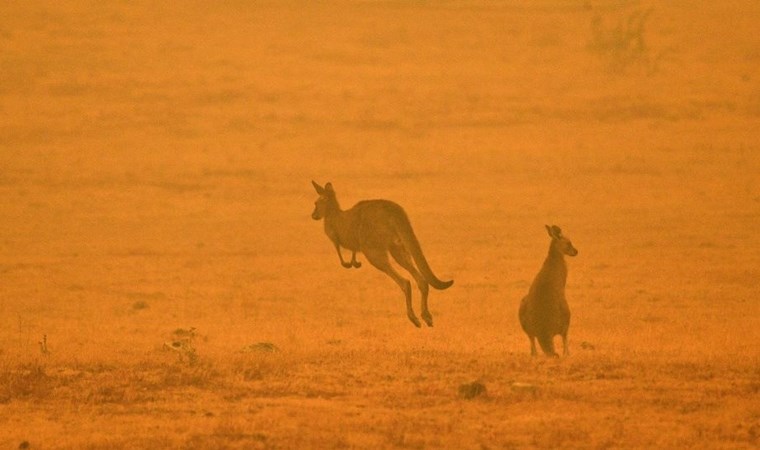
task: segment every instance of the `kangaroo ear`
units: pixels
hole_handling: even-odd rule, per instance
[[[316,191],[319,195],[324,195],[325,193],[325,188],[322,187],[317,184],[316,182],[312,181],[312,183]]]
[[[560,239],[562,235],[561,229],[557,226],[556,225],[548,226],[550,225],[545,225],[549,235],[554,239]]]
[[[325,191],[329,192],[330,193],[334,193],[334,190],[332,185],[331,182],[327,182],[325,186]]]

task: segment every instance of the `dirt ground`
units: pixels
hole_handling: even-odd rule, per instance
[[[727,2],[549,1],[184,1],[128,1],[0,2],[0,448],[132,448],[756,448],[760,443],[760,176],[760,3],[753,0]],[[359,270],[343,270],[321,225],[310,218],[316,196],[310,181],[332,182],[344,209],[363,199],[386,198],[404,205],[435,273],[455,286],[429,295],[435,327],[416,329],[406,318],[402,293],[389,278],[366,264]],[[532,358],[516,312],[548,249],[545,224],[559,224],[581,253],[569,263],[567,294],[572,314],[569,358]],[[486,391],[467,399],[467,383],[481,383]]]

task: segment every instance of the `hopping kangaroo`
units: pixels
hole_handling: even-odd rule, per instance
[[[530,288],[528,295],[522,299],[519,311],[519,319],[523,329],[530,339],[532,357],[537,354],[535,340],[537,339],[542,350],[548,356],[558,356],[555,351],[553,337],[558,334],[562,337],[564,356],[569,354],[567,336],[570,319],[570,311],[565,295],[565,287],[567,276],[567,266],[563,255],[575,256],[579,253],[573,246],[570,240],[563,236],[560,227],[547,225],[546,228],[551,238],[549,252],[540,271],[535,278]]]
[[[388,253],[395,259],[398,264],[409,272],[415,280],[421,293],[422,318],[428,326],[434,325],[427,305],[429,285],[440,290],[450,287],[454,281],[442,281],[434,275],[426,260],[406,214],[399,204],[386,200],[373,200],[361,201],[348,210],[341,210],[331,183],[328,183],[323,187],[312,181],[314,187],[319,195],[312,216],[314,220],[324,219],[324,230],[334,245],[339,257],[341,265],[346,268],[359,268],[362,264],[356,260],[356,253],[361,251],[372,265],[392,278],[404,292],[408,317],[415,326],[420,328],[421,324],[412,307],[412,291],[410,281],[402,277],[390,264]],[[342,258],[341,247],[352,251],[351,261],[347,262]]]

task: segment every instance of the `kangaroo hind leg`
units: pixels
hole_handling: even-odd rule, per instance
[[[351,268],[353,265],[353,259],[355,259],[355,252],[354,254],[351,262],[348,262],[344,261],[340,246],[338,243],[335,243],[335,248],[339,257],[340,263],[342,267],[347,268]]]
[[[404,292],[406,302],[407,314],[410,321],[417,327],[421,327],[421,323],[413,311],[411,297],[411,284],[408,280],[401,277],[397,271],[392,266],[389,261],[387,251],[383,249],[372,249],[363,251],[367,259],[372,265],[392,278]]]
[[[361,262],[357,261],[356,258],[356,252],[355,250],[352,254],[352,258],[350,263],[353,268],[357,268],[357,269],[361,267]]]
[[[428,302],[429,286],[427,281],[414,265],[410,253],[402,246],[392,246],[390,249],[390,253],[400,266],[407,270],[413,277],[417,284],[421,294],[421,310],[422,318],[427,325],[433,327],[433,319],[428,307]]]
[[[563,350],[563,356],[569,356],[570,353],[568,343],[567,332],[566,332],[562,334]]]

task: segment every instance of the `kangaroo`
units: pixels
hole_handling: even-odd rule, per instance
[[[454,280],[442,281],[435,276],[423,254],[405,211],[396,203],[386,200],[371,200],[361,201],[348,210],[341,210],[333,186],[329,182],[323,187],[312,181],[313,186],[319,195],[312,216],[314,220],[324,219],[324,230],[334,245],[339,257],[340,263],[344,268],[360,268],[361,264],[356,258],[356,252],[362,252],[369,263],[392,278],[398,284],[405,296],[408,319],[417,327],[422,327],[412,307],[412,293],[410,281],[402,277],[391,265],[388,256],[388,252],[398,264],[409,272],[415,280],[421,294],[421,306],[422,318],[428,326],[433,326],[433,320],[428,308],[428,299],[429,285],[440,290],[450,287]],[[351,261],[345,261],[341,252],[341,246],[352,252]]]
[[[570,319],[570,311],[565,295],[565,288],[567,276],[567,266],[563,255],[576,256],[578,252],[569,239],[563,236],[560,228],[555,225],[551,226],[545,226],[551,238],[548,255],[545,260],[541,269],[535,278],[526,297],[522,299],[519,310],[519,319],[522,327],[530,339],[532,357],[537,355],[535,342],[537,338],[542,351],[548,356],[557,357],[554,346],[553,337],[558,334],[563,338],[563,352],[565,356],[569,355],[567,336]]]

